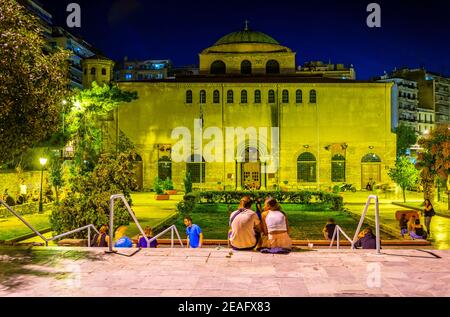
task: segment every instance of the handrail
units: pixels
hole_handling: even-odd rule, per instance
[[[334,230],[330,245],[330,248],[332,248],[334,243],[335,238],[336,239],[337,245],[337,249],[340,249],[340,236],[339,232],[341,232],[347,240],[351,243],[352,248],[353,250],[354,243],[350,238],[343,230],[340,226],[336,225],[335,230]]]
[[[88,247],[91,247],[91,229],[92,229],[99,234],[99,232],[95,227],[95,226],[91,224],[68,232],[55,236],[50,239],[46,240],[49,241],[53,241],[72,234],[80,232],[87,229],[88,231]]]
[[[1,204],[5,207],[15,216],[21,221],[38,236],[45,242],[46,246],[48,246],[48,240],[36,229],[23,218],[17,213],[7,204],[2,200],[0,198],[0,204]]]
[[[376,238],[376,246],[377,254],[381,254],[380,228],[379,213],[379,200],[378,196],[374,195],[370,195],[368,198],[365,206],[359,223],[353,239],[352,245],[352,249],[355,249],[355,244],[356,242],[362,226],[371,201],[374,200],[375,202],[375,216]]]
[[[165,234],[170,230],[171,232],[171,248],[175,247],[174,246],[174,231],[177,235],[177,237],[181,247],[184,247],[182,240],[177,229],[175,225],[173,225],[171,226],[160,233],[154,237],[148,240],[148,243],[154,242],[152,241],[154,241]],[[147,244],[147,245],[148,246],[149,244]]]
[[[167,232],[171,229],[171,247],[174,248],[174,230],[177,235],[182,247],[184,247],[176,227],[172,226],[161,233],[152,239],[148,239],[139,222],[135,216],[134,213],[128,203],[123,194],[115,194],[110,197],[110,216],[109,235],[110,239],[109,248],[109,253],[116,253],[113,249],[113,242],[114,220],[114,206],[115,200],[120,199],[124,204],[127,210],[144,238],[148,246],[150,246],[150,242],[156,240],[156,238]]]

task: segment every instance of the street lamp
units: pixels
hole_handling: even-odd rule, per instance
[[[42,200],[43,192],[43,176],[44,168],[47,163],[47,159],[45,158],[41,158],[39,159],[41,166],[41,174],[40,191],[39,208],[39,213],[42,213],[43,211],[43,198]]]

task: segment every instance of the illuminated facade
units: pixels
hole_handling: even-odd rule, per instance
[[[312,188],[327,189],[336,184],[351,183],[358,187],[364,187],[371,181],[382,183],[390,182],[386,171],[395,164],[396,139],[392,131],[393,120],[391,114],[392,83],[367,82],[318,77],[296,75],[295,53],[263,33],[251,31],[246,27],[243,31],[231,33],[200,53],[200,76],[179,76],[174,79],[146,81],[123,81],[118,84],[123,89],[138,92],[140,99],[120,107],[111,128],[117,127],[133,141],[142,160],[142,173],[139,177],[144,189],[150,189],[155,177],[172,178],[176,188],[183,190],[183,179],[189,170],[194,180],[194,187],[214,190],[252,188],[268,189],[281,188],[291,189]],[[277,128],[278,133],[268,133],[267,138],[253,145],[251,133],[242,133],[244,142],[234,139],[232,151],[232,160],[228,160],[225,151],[218,153],[223,160],[203,162],[198,155],[190,155],[182,163],[174,160],[174,150],[179,139],[172,139],[172,133],[176,127],[185,127],[194,134],[194,119],[203,118],[203,131],[213,127],[225,136],[228,128]],[[273,171],[266,168],[275,161],[279,161],[279,168]],[[205,134],[201,148],[207,147],[210,141]],[[196,153],[199,146],[192,139],[192,153]],[[274,151],[269,144],[279,143],[279,151]]]

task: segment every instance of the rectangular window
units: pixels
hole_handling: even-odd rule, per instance
[[[205,183],[205,175],[206,173],[205,164],[204,162],[202,163],[188,163],[188,172],[190,173],[192,180],[193,183]]]
[[[332,162],[332,172],[331,170],[332,178],[332,182],[345,182],[345,161],[339,161],[335,162]]]

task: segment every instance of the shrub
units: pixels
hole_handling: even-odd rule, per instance
[[[158,195],[160,195],[164,194],[164,182],[157,177],[156,177],[153,183],[153,188],[154,192]]]
[[[190,199],[196,202],[207,203],[215,203],[238,204],[243,196],[250,196],[255,200],[258,198],[272,197],[281,203],[311,204],[314,198],[317,203],[328,204],[333,210],[340,211],[343,207],[343,198],[340,196],[335,194],[322,191],[307,191],[285,192],[277,190],[278,191],[207,191],[197,192],[196,195],[190,194],[185,196],[185,200]]]
[[[131,207],[132,202],[130,194],[132,189],[136,187],[135,177],[133,169],[133,164],[130,156],[125,154],[121,154],[116,158],[106,154],[101,156],[97,165],[91,173],[80,175],[72,178],[70,182],[71,190],[61,204],[55,205],[50,217],[50,221],[53,231],[59,234],[90,224],[92,224],[98,228],[102,225],[108,223],[109,217],[109,200],[111,195],[120,193],[124,195]],[[123,225],[128,225],[131,219],[130,215],[122,203],[116,202],[114,214],[114,223],[116,227]],[[80,232],[73,237],[85,237],[86,232]]]
[[[184,181],[185,191],[186,195],[187,194],[192,192],[192,178],[190,172],[187,172],[185,177],[183,181]]]
[[[174,190],[174,186],[172,180],[169,178],[168,178],[163,182],[162,186],[164,190]]]

